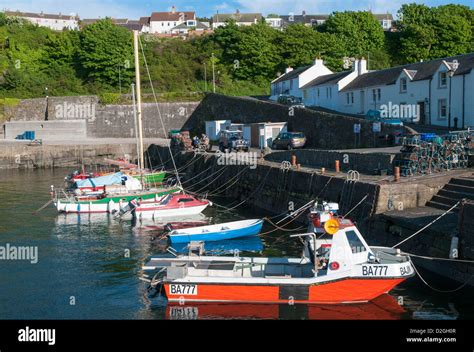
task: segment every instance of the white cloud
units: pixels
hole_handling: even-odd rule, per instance
[[[28,12],[42,12],[56,14],[60,12],[64,14],[69,14],[76,13],[82,18],[89,18],[108,17],[137,19],[141,16],[148,15],[149,11],[145,7],[139,8],[130,7],[119,4],[115,1],[111,0],[82,0],[78,1],[72,0],[43,0],[39,1],[27,0],[20,0],[13,2],[10,0],[0,0],[0,9],[8,9],[14,11],[18,10]]]
[[[355,0],[296,0],[292,1],[284,0],[236,0],[239,5],[242,12],[260,12],[264,14],[273,13],[277,13],[281,15],[290,13],[299,14],[304,10],[309,14],[328,14],[335,11],[354,10],[370,10],[375,13],[384,13],[389,12],[395,15],[403,3],[407,3],[407,0],[369,0],[365,1]],[[422,2],[419,0],[412,0],[408,2]]]

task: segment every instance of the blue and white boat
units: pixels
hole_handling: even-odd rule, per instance
[[[206,242],[213,241],[220,241],[246,237],[258,235],[263,227],[263,220],[259,219],[255,219],[251,220],[248,220],[226,223],[212,225],[200,227],[177,230],[171,232],[168,236],[172,244],[179,243],[187,243],[193,241],[202,241]]]

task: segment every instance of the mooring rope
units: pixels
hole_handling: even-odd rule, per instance
[[[225,209],[225,213],[226,212],[233,210],[247,202],[252,197],[263,188],[266,183],[266,181],[273,167],[270,167],[263,181],[257,189],[248,196],[245,200],[234,206],[233,207],[231,203],[231,207],[226,207],[216,204],[216,206],[221,208]],[[286,212],[285,212],[280,215],[276,216],[278,217],[284,214],[286,214]],[[274,216],[272,219],[275,218]]]
[[[463,201],[459,201],[452,207],[448,210],[442,214],[437,218],[431,222],[421,229],[416,232],[415,233],[392,247],[393,248],[399,247],[401,245],[409,240],[422,232],[428,228],[441,219],[456,208]]]
[[[460,286],[455,289],[449,290],[444,290],[438,289],[429,284],[423,277],[419,272],[418,270],[410,258],[409,260],[413,267],[415,272],[424,284],[431,289],[437,292],[442,293],[453,293],[461,290],[462,289],[467,286],[474,276],[474,274],[464,283]],[[440,258],[435,258],[438,259]]]
[[[347,213],[346,214],[345,216],[344,214],[344,218],[345,218],[361,205],[368,197],[368,193],[360,202]]]

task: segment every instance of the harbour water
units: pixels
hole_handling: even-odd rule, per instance
[[[50,185],[61,185],[67,170],[48,170],[22,171],[16,170],[0,171],[0,247],[11,246],[38,247],[38,263],[25,260],[0,260],[0,318],[5,319],[195,319],[199,318],[292,319],[474,319],[474,309],[470,300],[472,293],[441,294],[429,289],[417,278],[412,278],[376,302],[363,305],[333,306],[215,305],[169,306],[164,298],[147,292],[147,284],[140,280],[142,266],[149,256],[163,253],[167,247],[158,241],[152,223],[133,224],[129,221],[121,222],[107,216],[58,215],[52,205],[36,215],[32,213],[49,200]],[[228,250],[240,248],[246,255],[267,256],[300,256],[301,245],[297,240],[289,238],[288,233],[275,232],[262,238],[222,244],[214,244],[212,249],[218,253],[232,255]],[[230,213],[213,209],[206,210],[206,215],[217,222],[260,217],[265,215],[236,210]]]

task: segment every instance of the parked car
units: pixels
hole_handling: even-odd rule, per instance
[[[385,118],[381,117],[381,112],[377,110],[369,110],[366,115],[365,117],[368,121],[375,122],[381,122],[387,124],[398,126],[404,126],[403,121],[397,118],[391,118],[389,117]]]
[[[297,108],[305,108],[305,104],[303,102],[302,98],[288,95],[280,95],[278,99],[278,103],[285,105],[286,105]]]
[[[299,132],[286,132],[280,134],[272,143],[272,149],[285,149],[290,150],[298,148],[304,148],[306,144],[307,140],[304,134]]]
[[[225,131],[220,131],[219,150],[222,152],[243,151],[248,152],[250,149],[250,142],[243,137],[242,131],[238,130],[233,131],[227,130]]]

